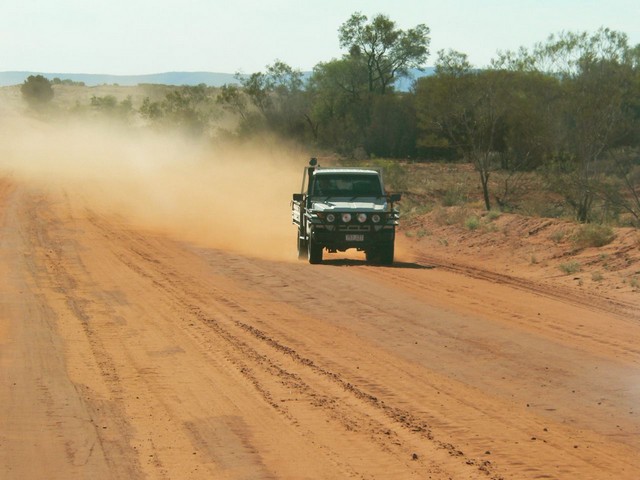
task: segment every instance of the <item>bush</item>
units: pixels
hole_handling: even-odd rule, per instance
[[[501,217],[502,213],[500,211],[492,210],[488,212],[487,211],[486,217],[489,222],[493,221]]]
[[[554,243],[558,243],[562,242],[565,238],[567,234],[567,233],[563,228],[552,233],[549,237]]]
[[[465,196],[461,188],[456,186],[457,187],[451,187],[446,190],[442,199],[442,205],[446,207],[456,206],[464,204],[466,200]]]
[[[579,272],[581,270],[581,266],[579,262],[575,261],[569,261],[571,262],[564,263],[559,265],[559,269],[565,273],[566,274],[571,274]]]
[[[385,181],[385,186],[392,191],[399,192],[406,191],[408,187],[408,176],[407,169],[400,162],[395,160],[377,159],[372,162],[374,166],[382,169],[383,177]]]
[[[593,224],[588,224],[580,227],[574,234],[572,239],[577,248],[601,247],[610,243],[614,240],[615,234],[610,227]]]
[[[465,227],[470,230],[476,230],[480,225],[480,219],[476,216],[470,216],[472,217],[468,217],[465,221]]]
[[[30,75],[21,86],[21,93],[24,100],[32,107],[40,107],[50,102],[54,96],[54,92],[50,81],[42,75],[35,75],[37,76]]]
[[[467,210],[463,208],[458,208],[452,207],[448,208],[438,207],[434,212],[434,221],[439,225],[445,225],[449,226],[456,225],[462,225],[464,224],[468,214]]]

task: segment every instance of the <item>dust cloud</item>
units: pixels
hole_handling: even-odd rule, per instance
[[[157,230],[176,238],[208,247],[224,249],[271,259],[286,260],[295,258],[294,228],[291,224],[290,207],[291,194],[299,188],[302,170],[308,156],[306,152],[270,139],[240,146],[218,145],[187,138],[178,134],[137,129],[128,129],[97,121],[58,121],[52,123],[15,114],[4,115],[0,123],[0,174],[58,192],[62,191],[74,202],[101,214],[116,215],[133,226]]]

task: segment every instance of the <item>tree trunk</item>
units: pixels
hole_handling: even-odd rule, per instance
[[[488,184],[490,174],[487,170],[480,169],[479,172],[482,186],[484,202],[485,202],[485,207],[487,211],[491,211],[491,205],[489,193]]]

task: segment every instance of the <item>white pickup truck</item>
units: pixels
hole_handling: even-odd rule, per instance
[[[307,258],[310,264],[322,263],[324,249],[330,252],[345,251],[352,248],[365,252],[367,261],[387,265],[393,264],[394,255],[395,230],[398,223],[399,213],[393,203],[400,200],[400,194],[386,194],[380,171],[375,169],[355,168],[321,168],[315,159],[311,159],[309,166],[304,169],[301,193],[294,193],[292,203],[292,221],[297,227],[297,236],[298,258]]]

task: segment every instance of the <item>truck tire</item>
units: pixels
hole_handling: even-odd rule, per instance
[[[298,232],[297,237],[297,241],[298,259],[301,260],[306,259],[308,254],[307,251],[308,247],[307,245],[307,241],[303,240],[300,232]]]
[[[313,239],[313,235],[310,235],[307,244],[308,249],[307,250],[308,256],[308,260],[310,264],[318,264],[322,263],[323,251],[323,247],[317,244],[315,240]]]
[[[381,265],[392,265],[394,260],[394,243],[382,246],[379,251],[379,260]]]

